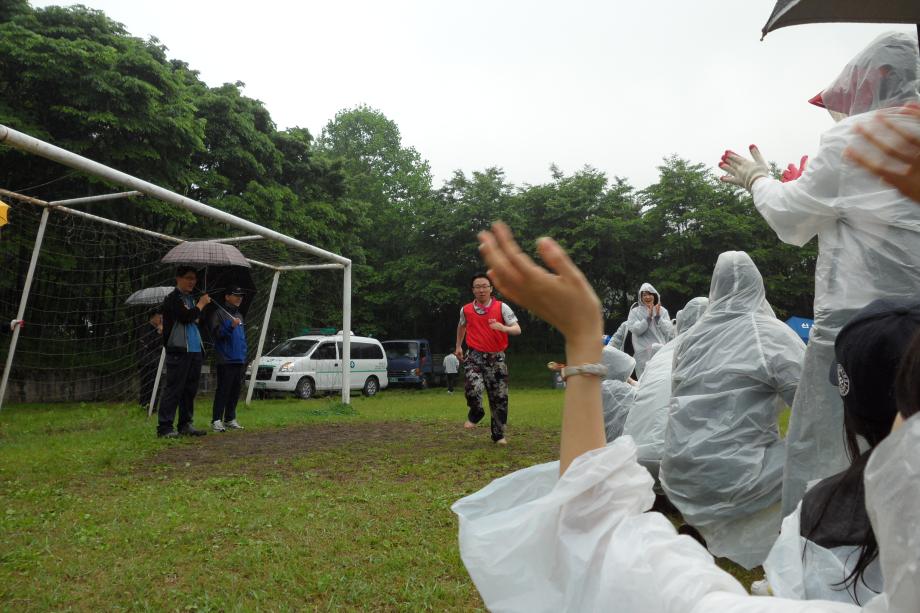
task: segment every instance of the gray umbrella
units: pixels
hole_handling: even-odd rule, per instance
[[[152,287],[146,288],[136,291],[129,296],[125,302],[126,305],[141,305],[148,306],[161,304],[166,296],[176,288],[171,286],[165,287],[160,287]]]
[[[783,27],[795,25],[829,22],[868,23],[896,23],[917,24],[920,34],[920,1],[916,0],[778,0],[770,17],[762,30],[763,36],[772,31]]]
[[[183,264],[195,266],[203,266],[214,265],[251,267],[250,264],[237,248],[228,244],[211,241],[188,241],[180,244],[170,250],[162,259],[162,263],[179,265]]]

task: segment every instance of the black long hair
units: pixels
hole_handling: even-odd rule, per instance
[[[903,419],[907,419],[916,413],[920,411],[920,332],[917,332],[902,359],[897,374],[895,389],[895,398],[898,410]]]
[[[889,420],[869,421],[858,417],[852,412],[844,409],[845,438],[847,451],[851,464],[842,480],[842,485],[864,489],[864,471],[874,448],[890,433],[894,418]],[[848,591],[852,588],[852,595],[856,604],[861,605],[856,593],[856,586],[859,581],[868,587],[863,576],[868,567],[878,556],[878,544],[871,523],[867,522],[864,538],[858,549],[858,558],[850,574],[843,581],[834,585],[846,587]],[[868,444],[868,449],[861,452],[857,436],[861,436]]]
[[[814,516],[808,516],[804,513],[805,507],[804,500],[802,521],[808,524],[804,534],[806,539],[814,541],[829,510],[843,500],[857,500],[861,506],[859,510],[864,510],[865,502],[863,477],[866,466],[873,450],[890,432],[894,417],[890,411],[885,418],[876,420],[863,418],[858,411],[847,410],[848,399],[844,397],[844,435],[850,466],[845,470],[815,487],[815,493],[820,496]],[[851,571],[843,580],[832,585],[851,592],[854,602],[860,605],[855,586],[860,582],[874,592],[879,586],[870,586],[865,582],[864,575],[869,566],[878,556],[878,544],[867,515],[863,512],[849,516],[851,530],[860,541],[854,554],[858,556],[856,562]],[[860,436],[869,445],[864,452],[860,447]],[[880,403],[886,400],[879,398]],[[822,484],[827,488],[822,490]]]

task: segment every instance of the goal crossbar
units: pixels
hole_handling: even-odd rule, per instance
[[[350,404],[350,384],[351,288],[352,263],[349,259],[184,196],[0,124],[0,143],[53,161],[131,191],[48,202],[0,188],[0,195],[43,207],[42,216],[21,298],[16,321],[23,319],[36,264],[39,256],[49,211],[54,210],[176,243],[186,240],[72,209],[62,205],[83,204],[101,200],[130,199],[136,196],[148,196],[249,233],[245,236],[216,239],[221,242],[231,242],[267,239],[276,241],[293,249],[326,260],[327,264],[275,265],[246,258],[251,263],[274,271],[270,293],[258,344],[252,365],[246,400],[247,405],[251,403],[259,361],[262,353],[280,273],[284,271],[339,269],[343,270],[342,325],[342,382],[341,399],[344,404]],[[20,327],[15,325],[0,386],[0,409],[2,409]],[[150,404],[151,411],[158,387],[155,385]],[[163,361],[162,356],[156,377],[159,379]]]

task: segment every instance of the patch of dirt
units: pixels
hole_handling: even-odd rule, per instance
[[[398,422],[329,423],[269,430],[217,433],[171,445],[136,465],[133,471],[136,475],[149,477],[178,476],[193,478],[238,475],[258,476],[309,472],[315,475],[338,480],[360,478],[357,473],[366,472],[369,465],[391,460],[413,464],[433,455],[456,452],[463,453],[491,446],[488,425],[469,431],[463,430],[462,424],[450,422]],[[295,461],[326,452],[346,451],[351,461],[330,466],[304,467]],[[553,447],[558,444],[558,434],[549,434],[547,442]],[[540,438],[548,434],[535,429],[532,434]],[[392,478],[399,480],[412,479],[406,476],[393,474]]]

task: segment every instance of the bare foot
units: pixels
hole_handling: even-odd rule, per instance
[[[476,424],[473,423],[467,420],[464,424],[463,428],[467,429],[471,429],[476,428]]]
[[[507,445],[508,443],[508,442],[506,438],[502,438],[495,442],[499,445]]]

